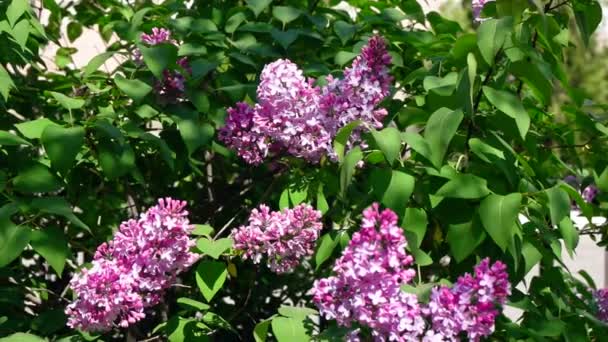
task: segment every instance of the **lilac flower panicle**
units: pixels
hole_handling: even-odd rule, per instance
[[[244,109],[242,103],[228,110],[227,125],[220,130],[220,139],[239,154],[247,163],[258,164],[268,157],[278,156],[283,153],[315,163],[325,156],[336,158],[331,143],[340,128],[355,120],[361,120],[364,127],[382,127],[382,121],[388,112],[375,107],[390,93],[391,77],[387,69],[391,61],[384,39],[374,35],[350,67],[344,70],[344,79],[336,79],[329,76],[327,85],[323,87],[314,86],[314,80],[305,77],[297,65],[286,59],[280,59],[265,66],[260,76],[260,83],[257,90],[258,103],[246,110],[247,115],[242,115]],[[359,128],[349,142],[349,147],[361,142]],[[238,127],[250,127],[246,132]]]
[[[312,287],[313,299],[321,314],[328,319],[335,319],[339,325],[350,327],[354,322],[367,326],[373,330],[374,337],[378,340],[414,340],[423,333],[425,325],[420,306],[415,295],[401,291],[400,286],[409,282],[415,275],[415,271],[409,267],[413,262],[413,258],[404,251],[407,244],[401,228],[397,226],[397,216],[389,209],[380,212],[377,203],[364,211],[360,230],[353,234],[351,241],[333,267],[334,276],[317,280]]]
[[[493,332],[495,319],[510,293],[510,287],[505,265],[499,261],[490,266],[489,259],[482,260],[475,268],[473,275],[467,274],[459,278],[452,288],[444,286],[433,288],[430,301],[427,305],[420,304],[416,296],[402,291],[401,285],[409,283],[416,274],[411,266],[414,259],[404,251],[407,243],[402,230],[397,224],[397,216],[390,210],[379,211],[378,205],[374,204],[363,212],[361,228],[352,238],[333,268],[334,275],[315,281],[312,291],[313,301],[326,319],[335,319],[339,325],[349,327],[355,323],[370,328],[375,341],[458,341],[461,334],[465,332],[470,340],[477,341]],[[361,338],[357,329],[347,335],[347,340],[357,341]]]
[[[599,194],[599,190],[596,186],[592,184],[584,188],[581,194],[586,203],[592,203],[595,199],[598,194]]]
[[[455,339],[461,332],[465,332],[471,341],[478,341],[483,337],[489,336],[494,330],[494,322],[499,313],[499,308],[505,304],[510,292],[510,286],[506,269],[506,265],[499,261],[491,265],[489,259],[485,258],[474,268],[474,275],[466,274],[460,277],[453,288],[441,287],[432,289],[431,298],[425,313],[432,322],[432,329],[447,338]]]
[[[597,310],[596,315],[598,319],[607,323],[608,323],[608,289],[601,289],[593,292],[593,297],[595,305]]]
[[[300,263],[302,259],[313,254],[316,241],[322,228],[321,217],[321,212],[314,210],[310,205],[302,204],[292,209],[285,209],[281,211],[271,211],[266,205],[262,205],[257,209],[252,210],[248,224],[233,230],[234,248],[241,251],[244,259],[251,259],[255,264],[260,263],[263,257],[267,256],[269,269],[277,273],[285,273],[293,271]]]
[[[158,200],[158,204],[140,215],[137,220],[133,219],[123,222],[111,241],[101,244],[97,249],[90,269],[84,269],[80,274],[75,274],[70,284],[76,299],[65,309],[68,316],[68,326],[88,331],[105,331],[115,326],[126,327],[145,317],[144,308],[158,304],[165,290],[173,284],[177,275],[189,267],[197,260],[198,256],[190,251],[196,242],[188,237],[193,228],[187,217],[188,213],[185,209],[186,202],[166,198]]]
[[[583,188],[580,179],[573,175],[568,175],[562,180],[566,183],[578,190],[579,193],[585,202],[591,204],[595,201],[595,198],[599,195],[600,191],[595,184],[590,184]],[[573,199],[571,202],[571,210],[578,210],[579,208],[575,201]]]
[[[141,36],[141,41],[151,46],[169,42],[170,43],[175,43],[175,41],[171,39],[171,33],[169,30],[162,28],[154,27],[151,34],[147,34],[143,33]]]
[[[473,19],[475,22],[479,22],[483,21],[483,18],[481,18],[481,12],[483,8],[487,3],[495,1],[493,0],[472,0],[471,5],[472,5]]]
[[[167,102],[175,102],[184,97],[186,77],[184,76],[184,72],[187,74],[192,74],[187,57],[182,57],[175,63],[184,70],[183,71],[175,70],[163,70],[163,79],[156,82],[154,88],[156,93]],[[179,45],[176,40],[171,38],[171,33],[168,29],[154,27],[151,34],[141,34],[141,41],[145,44],[152,46],[160,44],[165,44]],[[143,61],[141,51],[137,48],[133,54],[133,59],[136,64],[141,64]]]
[[[252,131],[254,125],[253,121],[254,113],[254,109],[244,102],[238,102],[236,106],[227,110],[228,115],[225,126],[219,133],[219,139],[230,145],[247,163],[256,165],[261,163],[267,155],[269,150],[269,145],[266,138],[263,134]]]

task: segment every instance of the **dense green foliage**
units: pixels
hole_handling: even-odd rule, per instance
[[[77,340],[166,337],[170,340],[264,340],[267,332],[280,341],[301,341],[315,332],[334,327],[334,323],[305,319],[310,312],[280,307],[287,303],[313,307],[307,294],[315,278],[327,275],[360,219],[361,210],[376,201],[398,213],[420,272],[419,294],[429,290],[428,284],[454,280],[485,256],[506,262],[514,286],[536,265],[541,265],[541,275],[524,284],[526,294],[514,289],[510,304],[526,311],[519,322],[500,317],[494,340],[599,340],[607,327],[595,318],[585,275],[572,275],[561,261],[563,255],[574,251],[581,233],[598,233],[598,244],[608,241],[605,227],[590,226],[579,232],[569,218],[571,202],[576,202],[586,217],[606,214],[608,186],[607,121],[603,104],[589,105],[576,75],[568,73],[567,56],[585,49],[602,16],[599,4],[593,0],[500,0],[483,10],[488,19],[468,30],[434,12],[425,15],[416,1],[352,1],[360,10],[355,21],[345,12],[331,8],[335,1],[301,0],[195,1],[190,9],[180,1],[165,1],[161,6],[138,0],[132,7],[115,0],[87,1],[63,9],[53,0],[41,1],[52,14],[44,27],[27,0],[0,1],[0,291],[0,337],[19,332],[55,339]],[[259,73],[265,64],[279,58],[290,58],[311,77],[336,73],[351,61],[372,32],[378,32],[389,41],[396,96],[383,102],[389,113],[384,130],[365,136],[371,147],[362,153],[356,149],[336,163],[324,159],[318,166],[289,158],[256,167],[248,166],[218,141],[216,131],[223,126],[227,108],[242,100],[254,102]],[[188,200],[191,221],[199,225],[202,261],[180,277],[182,286],[173,287],[156,313],[128,331],[118,329],[100,337],[67,329],[63,312],[71,293],[67,285],[80,260],[89,261],[97,245],[109,239],[118,224],[165,195]],[[310,203],[323,212],[325,227],[313,260],[292,274],[279,276],[235,257],[223,238],[245,221],[250,210],[263,202],[280,209],[304,202]],[[73,42],[86,27],[98,30],[111,45],[82,69],[73,68],[70,48],[61,46],[54,61],[60,70],[52,73],[40,58],[40,50],[50,42],[60,43],[60,22],[67,21],[67,35]],[[178,56],[189,57],[193,73],[187,79],[187,101],[171,103],[156,95],[152,86],[164,68],[177,69]],[[144,53],[144,65],[134,64],[130,55],[140,42],[139,36],[153,27],[167,27],[181,43],[179,50],[163,47]],[[586,184],[594,181],[603,192],[595,204],[584,203],[578,191],[560,180],[571,174],[581,176]],[[100,66],[116,56],[122,63],[109,74]],[[9,341],[38,341],[31,335],[13,335]],[[517,215],[525,215],[531,222],[521,225]],[[452,259],[448,266],[439,262],[445,255]],[[344,144],[347,133],[334,143]],[[327,338],[341,331],[330,329]]]

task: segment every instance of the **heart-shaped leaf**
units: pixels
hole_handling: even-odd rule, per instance
[[[234,241],[230,238],[224,238],[216,240],[212,240],[204,237],[198,239],[196,245],[199,250],[203,253],[210,256],[215,259],[218,259],[221,254],[228,249],[232,247]]]
[[[226,266],[223,262],[213,261],[201,261],[196,270],[196,282],[201,292],[207,301],[211,301],[215,295],[222,287],[227,277],[227,270]]]

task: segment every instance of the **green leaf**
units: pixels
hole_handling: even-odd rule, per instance
[[[193,43],[184,43],[179,46],[178,55],[179,57],[184,56],[203,55],[207,54],[207,49],[205,45]]]
[[[363,155],[359,147],[355,147],[347,153],[342,164],[340,168],[340,185],[341,193],[345,196],[346,191],[352,180],[358,162],[362,160]]]
[[[149,119],[154,117],[158,115],[159,113],[158,111],[149,105],[145,104],[136,109],[135,112],[137,115],[143,119]]]
[[[401,146],[401,142],[400,133],[398,129],[393,127],[388,127],[380,131],[377,131],[374,129],[371,130],[372,135],[376,143],[384,155],[389,164],[392,164],[394,160],[400,157]]]
[[[278,342],[294,342],[292,341],[305,342],[310,341],[310,336],[308,336],[307,329],[304,324],[303,319],[296,318],[276,317],[272,319],[271,325],[273,333]]]
[[[525,140],[526,135],[530,126],[530,118],[522,103],[517,96],[507,91],[497,90],[487,86],[483,86],[483,92],[491,104],[510,117],[514,119],[518,128],[521,137]]]
[[[73,165],[76,157],[84,142],[85,131],[83,127],[72,127],[66,128],[54,125],[48,125],[41,135],[41,140],[46,152],[50,159],[52,167],[65,174]]]
[[[0,338],[0,342],[46,342],[47,340],[41,337],[32,334],[26,333],[18,332],[2,338]]]
[[[484,179],[471,174],[458,174],[442,186],[435,194],[438,196],[453,198],[475,199],[487,196],[491,192],[487,187],[487,181]]]
[[[59,190],[63,185],[57,178],[57,177],[50,172],[49,168],[42,164],[38,163],[33,163],[28,166],[19,173],[13,180],[13,185],[16,190],[23,193],[27,193],[50,192]]]
[[[454,72],[449,72],[445,77],[429,76],[425,77],[423,81],[423,86],[426,91],[433,91],[438,94],[442,96],[450,96],[453,92],[456,86],[458,79],[458,73]]]
[[[225,32],[230,33],[230,34],[234,33],[239,26],[246,20],[246,16],[245,13],[241,12],[237,12],[229,18],[228,19],[224,27]]]
[[[183,297],[177,299],[177,303],[182,306],[187,308],[191,308],[200,311],[204,311],[209,309],[210,307],[209,305],[189,298]]]
[[[430,299],[432,293],[432,289],[438,284],[435,283],[428,283],[424,284],[418,284],[415,286],[408,284],[401,284],[401,290],[407,293],[415,294],[418,298],[418,301],[422,303],[428,303]]]
[[[517,227],[516,223],[522,198],[521,194],[517,193],[514,193],[504,196],[493,194],[484,199],[481,203],[479,209],[479,214],[484,227],[486,231],[495,242],[504,252],[511,241]]]
[[[28,145],[32,145],[27,141],[18,136],[6,131],[0,131],[0,146],[9,146]]]
[[[602,20],[602,13],[603,11],[601,5],[596,1],[575,1],[573,6],[576,22],[584,42],[588,46],[590,38]]]
[[[425,210],[420,208],[406,208],[405,215],[403,220],[402,227],[404,228],[408,243],[413,245],[419,248],[423,240],[427,230],[428,218]]]
[[[5,68],[1,65],[0,66],[0,93],[4,98],[5,101],[9,100],[8,99],[10,90],[15,87],[14,83],[11,78],[10,75]]]
[[[67,67],[71,62],[72,64],[72,55],[77,51],[75,48],[67,47],[60,47],[57,51],[55,55],[55,64],[56,64],[58,68],[62,69]]]
[[[46,118],[42,118],[30,121],[14,125],[20,133],[24,136],[29,139],[39,139],[47,126],[52,125],[58,125],[50,120]]]
[[[478,29],[478,45],[480,53],[487,64],[491,66],[494,64],[494,59],[498,52],[502,47],[505,41],[506,36],[511,33],[513,25],[513,17],[505,17],[500,19],[489,19],[482,22]]]
[[[286,306],[282,305],[278,310],[278,313],[283,316],[293,318],[297,318],[304,319],[308,316],[311,315],[315,315],[319,314],[317,310],[305,307]]]
[[[318,210],[323,214],[325,214],[329,209],[329,205],[325,196],[323,189],[323,184],[320,184],[318,188],[316,202],[317,211]]]
[[[334,31],[336,34],[340,39],[342,43],[342,45],[346,45],[347,42],[352,39],[357,31],[357,26],[353,24],[350,24],[344,21],[339,20],[335,22],[334,27]]]
[[[0,268],[5,267],[18,257],[30,241],[31,235],[31,230],[29,227],[21,226],[16,226],[10,219],[9,215],[4,215],[0,217]]]
[[[211,62],[205,59],[196,59],[191,63],[192,73],[192,77],[195,81],[204,77],[210,72],[215,69],[218,65],[216,62]]]
[[[247,6],[253,11],[256,18],[258,17],[260,13],[264,11],[272,2],[272,0],[247,0]]]
[[[308,195],[308,187],[307,185],[301,186],[294,184],[290,184],[288,191],[289,198],[292,204],[292,205],[296,206],[300,204],[305,201]]]
[[[25,19],[24,19],[20,21],[14,26],[14,27],[12,31],[12,35],[17,43],[19,44],[22,49],[26,49],[26,44],[28,40],[30,33],[31,25],[30,27],[29,20]]]
[[[164,327],[164,331],[166,335],[169,342],[174,342],[197,341],[205,342],[209,341],[206,335],[202,334],[197,326],[197,320],[184,318],[177,316],[172,316],[166,323]]]
[[[548,198],[548,204],[550,212],[551,221],[554,226],[558,226],[564,218],[569,217],[570,209],[570,199],[566,191],[557,186],[545,190]]]
[[[5,13],[8,20],[11,26],[14,26],[21,17],[23,15],[29,10],[30,6],[28,0],[12,0],[10,4],[7,8]]]
[[[47,227],[40,230],[33,231],[31,237],[31,244],[33,249],[42,256],[57,273],[60,279],[64,268],[66,260],[70,255],[70,250],[63,231],[56,227]]]
[[[202,225],[200,224],[196,224],[193,226],[195,226],[194,230],[192,232],[193,235],[204,236],[210,237],[211,235],[214,231],[213,227],[207,224]]]
[[[564,217],[558,226],[561,235],[564,241],[565,246],[571,258],[578,244],[579,240],[579,236],[578,231],[574,226],[572,222],[569,217]]]
[[[290,207],[289,192],[288,188],[285,188],[282,192],[279,199],[279,209],[282,210]]]
[[[54,92],[50,91],[51,96],[63,107],[70,110],[73,109],[78,109],[82,107],[85,103],[85,100],[81,99],[71,98],[61,93]]]
[[[163,71],[176,62],[177,56],[177,47],[172,44],[166,43],[149,47],[141,46],[140,49],[145,63],[157,79],[163,79]]]
[[[414,258],[416,264],[423,267],[426,266],[430,265],[434,262],[433,261],[429,254],[425,252],[419,248],[412,245],[408,245],[408,247],[411,253]]]
[[[424,137],[430,149],[431,155],[431,161],[436,168],[440,168],[442,164],[450,142],[457,130],[463,118],[463,114],[461,110],[453,111],[447,108],[440,108],[429,117],[424,133]]]
[[[475,248],[485,240],[486,235],[481,226],[480,221],[476,218],[471,221],[460,224],[452,224],[448,226],[447,241],[450,247],[451,254],[454,256],[455,260],[459,263],[466,259],[470,255],[474,252]]]
[[[80,37],[83,31],[82,24],[78,23],[80,22],[73,21],[68,24],[67,29],[67,35],[70,42],[74,42],[78,37]]]
[[[212,20],[204,18],[205,19],[197,19],[190,17],[181,17],[176,20],[174,25],[178,31],[186,33],[192,32],[206,34],[213,33],[217,34],[218,29],[216,25]]]
[[[601,174],[598,177],[594,171],[594,179],[598,188],[602,191],[604,192],[608,192],[608,166],[606,167],[605,167]]]
[[[539,317],[538,319],[531,319],[529,323],[529,328],[536,334],[545,337],[557,337],[561,336],[566,328],[566,324],[562,321],[558,319],[543,319]]]
[[[116,75],[114,79],[116,84],[118,88],[128,96],[135,100],[135,101],[139,101],[152,91],[152,87],[145,83],[137,79],[131,80],[127,79],[120,75]]]
[[[284,26],[298,18],[302,13],[299,9],[293,7],[287,6],[274,6],[272,10],[273,17],[274,17],[283,23]]]
[[[42,197],[33,199],[31,203],[32,207],[38,209],[42,212],[47,213],[60,215],[65,217],[71,222],[75,225],[88,231],[91,232],[90,228],[83,222],[74,214],[71,206],[64,198],[58,197]]]
[[[326,233],[321,237],[319,246],[315,254],[315,259],[316,269],[318,270],[323,263],[331,257],[333,251],[338,244],[338,240],[333,237],[331,233]]]
[[[482,160],[488,163],[492,163],[496,158],[504,160],[505,158],[503,151],[499,150],[477,138],[473,138],[469,140],[469,144],[470,150]]]
[[[207,122],[201,123],[197,112],[190,110],[178,110],[173,117],[175,122],[177,123],[178,129],[190,155],[196,151],[200,147],[210,142],[214,134],[214,127]]]
[[[524,259],[525,266],[524,270],[524,274],[528,274],[531,269],[542,259],[542,255],[534,245],[527,241],[524,241],[522,245],[521,253]]]
[[[337,133],[333,143],[334,152],[336,153],[339,163],[343,163],[345,148],[353,130],[358,127],[361,123],[361,121],[358,120],[351,122],[340,129]]]
[[[121,143],[117,142],[113,142],[103,139],[98,145],[98,153],[97,158],[104,174],[110,179],[116,179],[130,172],[135,166],[135,154],[129,143],[125,141]]]
[[[408,202],[414,188],[415,180],[413,176],[398,170],[382,169],[374,169],[372,171],[370,179],[375,197],[379,199],[382,204],[396,212],[398,216],[403,216]]]
[[[210,256],[215,259],[217,259],[227,250],[232,247],[234,241],[230,238],[223,238],[216,240],[212,240],[204,237],[198,239],[196,243],[197,248],[203,253]]]
[[[83,77],[86,78],[99,69],[109,58],[113,56],[116,52],[112,51],[109,51],[102,53],[92,58],[84,69],[83,73]]]
[[[206,312],[201,319],[202,322],[211,327],[216,328],[222,328],[220,329],[231,331],[236,333],[236,332],[229,322],[224,319],[224,318],[217,314],[212,312]]]
[[[415,151],[430,161],[432,161],[432,154],[431,149],[429,145],[425,139],[419,134],[414,132],[405,132],[401,134],[403,141],[411,147]]]
[[[207,260],[199,262],[196,271],[196,282],[205,299],[210,302],[218,291],[222,288],[227,276],[227,270],[226,266],[223,262],[213,261],[205,261]]]
[[[282,31],[275,29],[271,30],[271,35],[286,51],[290,45],[297,39],[299,35],[299,31],[297,30],[291,29],[286,31]]]
[[[352,52],[344,51],[338,51],[335,56],[334,59],[334,63],[340,66],[343,66],[348,63],[356,57],[357,57],[357,54]]]
[[[519,61],[512,64],[510,67],[511,72],[517,77],[524,82],[524,84],[530,88],[534,96],[544,105],[550,104],[553,88],[550,80],[540,70],[538,64],[524,61]]]
[[[262,321],[257,324],[256,325],[254,329],[253,334],[255,342],[265,342],[267,338],[268,332],[268,330],[271,324],[271,319],[267,319]]]

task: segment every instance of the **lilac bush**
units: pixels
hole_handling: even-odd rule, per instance
[[[602,21],[600,0],[473,0],[429,11],[430,0],[345,1],[287,0],[130,1],[44,1],[0,0],[0,265],[0,341],[302,341],[602,341],[607,334],[606,290],[594,290],[602,279],[565,267],[569,256],[583,262],[579,242],[595,241],[599,249],[608,245],[607,213],[608,169],[608,126],[603,83],[601,43],[593,33]],[[522,311],[502,314],[508,304]]]

